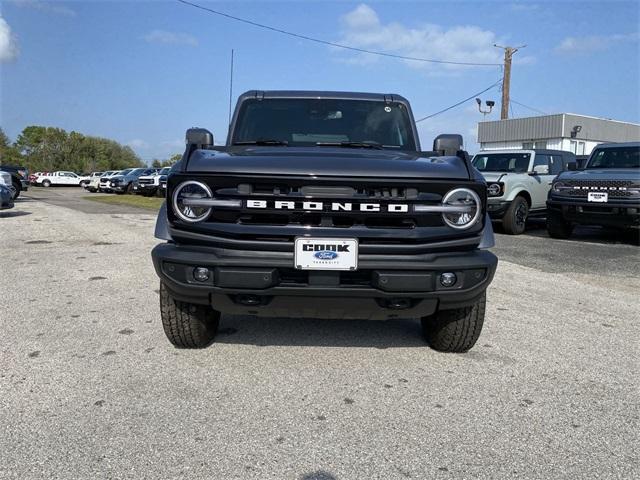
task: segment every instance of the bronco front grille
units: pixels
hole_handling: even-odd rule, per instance
[[[636,182],[629,180],[571,180],[562,183],[574,188],[565,191],[566,194],[573,197],[587,197],[589,192],[607,192],[610,197],[620,198],[632,197],[634,194],[626,189],[632,187],[637,187]]]
[[[258,242],[251,248],[258,248],[263,242],[270,249],[277,248],[272,242],[287,239],[281,249],[292,250],[294,237],[302,235],[318,235],[356,237],[370,252],[378,244],[387,249],[418,248],[414,247],[456,239],[462,242],[477,237],[485,223],[481,221],[466,231],[455,231],[445,224],[440,212],[414,212],[414,204],[439,206],[445,194],[455,188],[465,187],[473,189],[482,200],[486,199],[486,188],[482,183],[467,181],[408,179],[333,178],[327,177],[283,177],[276,176],[249,178],[243,175],[233,176],[201,176],[197,180],[207,184],[215,198],[242,201],[239,207],[213,207],[206,220],[192,224],[186,224],[174,217],[172,208],[168,209],[169,219],[176,229],[194,234],[188,241],[208,242],[202,235],[210,235],[213,242],[226,245],[233,242]],[[194,180],[193,175],[174,174],[169,177],[168,193],[170,198],[175,187],[186,180]],[[309,202],[320,204],[318,208],[305,208]],[[364,205],[376,205],[375,209],[367,210]]]

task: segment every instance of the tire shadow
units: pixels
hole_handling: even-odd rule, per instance
[[[429,345],[423,340],[420,322],[416,319],[370,320],[341,320],[327,319],[259,317],[232,315],[223,315],[214,343],[241,344],[260,346],[309,346],[332,347],[359,347],[384,349],[394,347],[417,347],[424,348]]]
[[[33,214],[30,212],[22,211],[2,210],[4,211],[0,211],[0,218],[5,218],[18,217],[30,215]]]

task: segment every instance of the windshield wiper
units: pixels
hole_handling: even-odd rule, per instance
[[[253,140],[239,141],[233,142],[233,145],[256,145],[263,146],[261,145],[268,146],[288,146],[288,142],[283,140],[267,139],[259,139],[257,140]]]
[[[316,145],[319,146],[335,146],[345,148],[362,148],[383,149],[383,145],[377,142],[373,141],[343,141],[341,142],[317,142]]]

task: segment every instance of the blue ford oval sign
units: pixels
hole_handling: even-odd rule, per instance
[[[338,255],[336,252],[325,250],[321,251],[319,251],[314,253],[314,255],[317,259],[324,260],[332,260],[338,257]]]

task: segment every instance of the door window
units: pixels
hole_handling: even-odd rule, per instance
[[[562,172],[565,168],[562,155],[554,155],[550,156],[550,174],[555,175],[557,175]]]
[[[540,154],[536,154],[534,160],[534,167],[538,166],[543,165],[549,166],[550,162],[550,158],[548,155]]]

